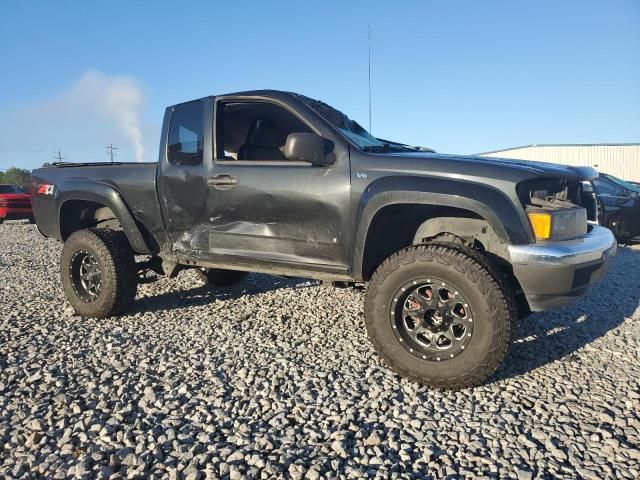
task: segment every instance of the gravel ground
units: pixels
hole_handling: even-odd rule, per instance
[[[183,272],[175,279],[142,286],[130,315],[100,321],[76,318],[63,297],[57,267],[61,244],[40,238],[28,224],[8,223],[0,226],[0,477],[155,478],[354,478],[358,477],[449,478],[640,478],[640,440],[640,247],[621,248],[606,279],[586,298],[558,312],[533,315],[520,324],[504,366],[485,386],[458,392],[433,391],[404,381],[384,367],[366,338],[362,312],[363,291],[331,288],[313,282],[253,275],[241,286],[217,290],[202,286],[192,272]]]

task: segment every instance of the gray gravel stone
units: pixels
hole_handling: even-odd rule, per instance
[[[0,476],[19,478],[165,478],[197,480],[208,478],[513,478],[639,478],[640,440],[640,309],[640,247],[621,247],[606,278],[587,297],[567,308],[526,318],[515,329],[514,342],[502,368],[486,385],[460,392],[433,391],[400,379],[383,364],[367,340],[362,311],[364,292],[353,289],[333,289],[310,281],[253,275],[240,285],[225,289],[204,287],[191,271],[141,287],[131,313],[101,321],[76,317],[65,300],[59,283],[58,260],[61,244],[39,237],[28,224],[8,222],[0,226],[0,435]]]

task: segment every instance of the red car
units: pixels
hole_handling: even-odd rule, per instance
[[[31,223],[35,223],[33,215],[30,195],[25,192],[22,188],[14,185],[0,184],[0,224],[5,220],[20,219],[28,219]]]

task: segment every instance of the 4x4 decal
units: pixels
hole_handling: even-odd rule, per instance
[[[55,185],[49,184],[41,184],[37,186],[36,192],[37,194],[46,195],[53,195],[55,187]]]

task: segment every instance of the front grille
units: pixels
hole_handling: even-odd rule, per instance
[[[7,200],[7,208],[26,209],[31,208],[31,204],[30,200],[26,199],[27,200],[8,199],[10,200]]]

